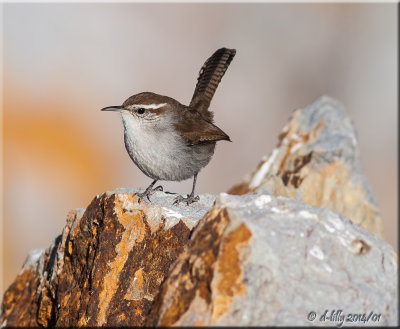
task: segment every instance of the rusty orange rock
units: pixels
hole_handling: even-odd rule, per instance
[[[138,204],[136,195],[132,193],[117,193],[109,192],[95,198],[85,211],[70,212],[63,232],[50,247],[37,258],[35,264],[24,267],[21,274],[5,293],[1,320],[6,322],[7,326],[86,326],[119,325],[139,326],[143,324],[163,281],[166,277],[170,266],[182,251],[194,226],[210,206],[213,198],[209,199],[207,206],[200,205],[197,217],[186,217],[165,206],[157,205]],[[169,200],[172,205],[172,195]]]

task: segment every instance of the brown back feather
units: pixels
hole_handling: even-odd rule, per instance
[[[204,119],[201,114],[197,111],[186,107],[178,108],[179,113],[177,117],[178,119],[175,125],[180,134],[185,141],[187,145],[195,145],[203,143],[210,143],[215,142],[221,140],[225,140],[230,141],[229,136],[218,127],[209,121]]]
[[[205,119],[212,121],[213,115],[208,109],[213,96],[222,78],[236,53],[236,49],[219,48],[205,63],[200,70],[197,83],[191,102],[189,106],[200,112]]]

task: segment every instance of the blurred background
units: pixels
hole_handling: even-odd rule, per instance
[[[101,4],[56,4],[3,4],[3,236],[3,289],[7,288],[19,271],[29,250],[48,246],[62,230],[68,210],[87,207],[96,194],[119,187],[146,187],[151,181],[132,163],[124,148],[121,118],[116,113],[100,112],[101,107],[121,104],[129,96],[142,91],[150,91],[175,98],[186,105],[190,102],[200,67],[217,48],[224,46],[237,49],[237,54],[222,81],[211,104],[217,124],[229,135],[234,143],[220,142],[212,162],[198,175],[197,193],[216,193],[225,191],[255,169],[262,156],[270,153],[277,142],[277,137],[293,110],[306,106],[324,94],[338,99],[345,105],[358,130],[362,167],[371,185],[382,213],[387,241],[397,249],[397,184],[398,180],[397,107],[397,4]],[[165,190],[183,193],[190,192],[192,180],[179,183],[163,183]]]

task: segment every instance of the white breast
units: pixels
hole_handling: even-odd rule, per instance
[[[209,162],[214,148],[212,148],[211,155],[209,150],[205,153],[200,149],[187,146],[180,135],[174,130],[174,126],[170,123],[165,121],[161,122],[152,121],[150,122],[142,122],[128,113],[121,113],[124,126],[124,135],[125,145],[129,155],[134,162],[141,170],[145,174],[153,179],[168,180],[178,181],[190,178]]]

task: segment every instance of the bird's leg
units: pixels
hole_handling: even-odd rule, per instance
[[[138,193],[136,194],[139,198],[138,202],[140,203],[146,196],[149,201],[151,201],[150,200],[149,196],[152,194],[156,191],[163,191],[163,187],[160,185],[153,189],[153,187],[158,180],[156,179],[149,185],[143,193]]]
[[[180,195],[179,196],[175,198],[174,205],[178,205],[180,202],[184,202],[188,205],[192,203],[196,202],[200,200],[199,196],[194,196],[195,187],[197,178],[197,172],[194,176],[193,185],[191,194],[186,197],[186,198]]]

